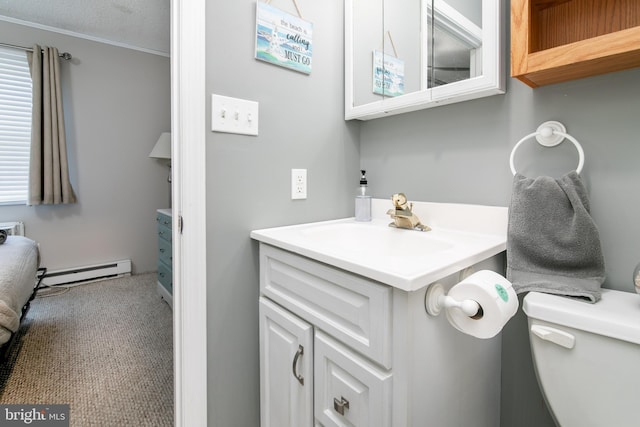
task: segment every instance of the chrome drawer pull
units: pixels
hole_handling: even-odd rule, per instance
[[[297,351],[293,360],[292,367],[293,374],[296,379],[298,380],[301,385],[304,385],[304,379],[302,375],[298,374],[297,375],[296,369],[299,357],[303,355],[304,353],[304,349],[302,345],[299,345],[298,351]]]
[[[345,408],[349,410],[349,401],[343,397],[341,395],[341,399],[339,400],[336,398],[334,398],[334,410],[339,413],[339,414],[344,416]]]

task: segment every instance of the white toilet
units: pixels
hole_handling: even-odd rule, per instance
[[[603,289],[601,301],[593,304],[565,297],[533,292],[524,297],[523,309],[528,318],[532,354],[537,377],[548,407],[560,427],[636,427],[640,425],[640,413],[638,407],[640,396],[637,391],[640,386],[640,294]]]

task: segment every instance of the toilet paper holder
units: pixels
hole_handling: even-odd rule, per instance
[[[511,282],[500,273],[490,270],[481,270],[467,276],[461,274],[460,281],[447,291],[442,283],[433,283],[426,289],[424,302],[427,313],[432,316],[437,316],[444,310],[448,322],[456,329],[465,334],[482,339],[490,339],[500,333],[508,321],[516,314],[519,305],[517,295]]]
[[[425,302],[424,302],[427,313],[433,316],[438,316],[443,309],[457,308],[470,318],[477,319],[481,318],[483,314],[482,306],[476,301],[469,299],[459,301],[450,296],[446,295],[443,285],[439,283],[433,283],[428,289],[425,295]]]

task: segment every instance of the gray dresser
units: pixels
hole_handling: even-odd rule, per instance
[[[172,216],[171,209],[158,209],[156,217],[158,240],[158,260],[157,264],[158,272],[158,281],[157,290],[161,297],[172,307],[173,282],[172,273]]]

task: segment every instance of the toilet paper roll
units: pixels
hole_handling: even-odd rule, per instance
[[[471,275],[451,288],[447,295],[458,301],[469,299],[475,301],[480,305],[481,309],[476,316],[470,317],[464,314],[460,309],[453,307],[446,310],[446,314],[449,321],[454,327],[464,333],[479,338],[486,339],[491,338],[498,334],[506,323],[517,312],[519,304],[517,296],[511,283],[504,276],[489,270],[482,270]]]

